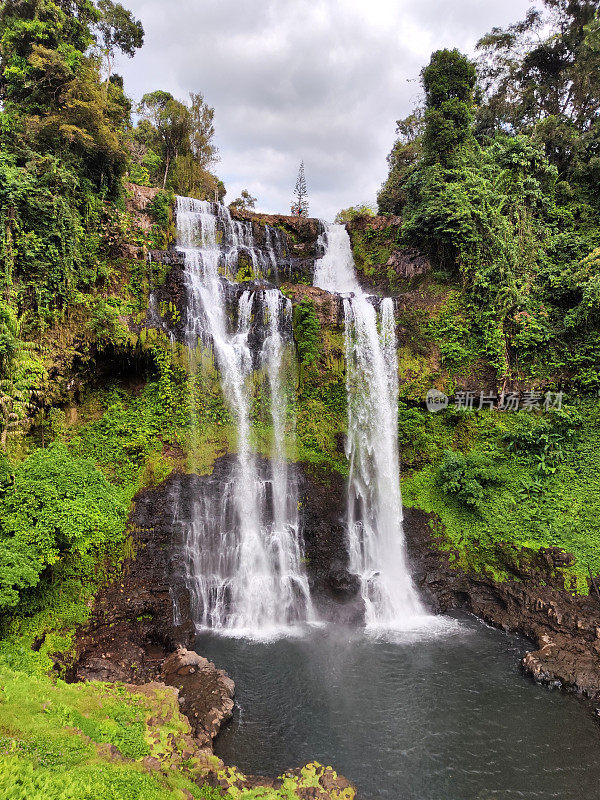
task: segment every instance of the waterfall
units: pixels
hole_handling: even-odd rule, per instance
[[[349,236],[343,225],[329,225],[323,235],[324,255],[315,265],[314,286],[344,295],[345,336],[348,413],[347,453],[349,465],[347,534],[350,560],[349,569],[360,578],[367,628],[410,628],[424,613],[407,568],[403,529],[403,514],[400,488],[398,442],[398,371],[393,300],[369,297],[361,288],[356,277]]]
[[[219,372],[224,398],[236,428],[236,458],[231,474],[210,481],[194,500],[190,519],[185,525],[185,578],[190,593],[194,620],[198,629],[210,628],[245,635],[269,635],[313,618],[307,577],[302,566],[303,556],[299,526],[297,481],[285,458],[287,411],[283,377],[285,350],[291,338],[291,304],[275,289],[238,290],[231,282],[243,252],[250,260],[255,277],[272,264],[274,253],[255,247],[251,223],[232,220],[227,208],[219,204],[177,197],[177,248],[184,256],[187,295],[186,342],[191,351],[199,345],[212,348]],[[267,412],[273,431],[273,454],[269,465],[257,457],[251,446],[253,399],[249,384],[255,366],[265,370],[269,397]],[[229,320],[227,298],[237,297],[237,318],[234,324]],[[255,341],[263,341],[258,353]]]

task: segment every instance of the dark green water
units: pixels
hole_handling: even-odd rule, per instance
[[[529,646],[522,639],[496,631],[470,618],[462,618],[444,635],[411,635],[394,642],[373,639],[356,630],[328,628],[297,638],[263,643],[208,635],[198,638],[197,650],[227,670],[236,683],[237,708],[234,720],[217,738],[216,753],[248,773],[272,775],[314,759],[331,765],[357,785],[360,800],[510,800],[514,798],[576,800],[600,797],[600,728],[584,705],[575,699],[533,684],[520,673],[519,660]]]

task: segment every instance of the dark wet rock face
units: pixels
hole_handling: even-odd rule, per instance
[[[359,578],[348,571],[349,558],[347,544],[345,511],[347,491],[345,478],[337,474],[332,474],[325,483],[310,477],[303,471],[300,482],[301,510],[307,567],[313,600],[320,616],[326,619],[347,624],[362,623],[364,615],[364,607],[359,596],[360,586]]]
[[[519,632],[534,642],[537,649],[525,655],[522,664],[524,670],[538,681],[570,691],[600,703],[600,600],[594,592],[588,596],[576,595],[564,590],[562,577],[558,569],[573,557],[556,548],[542,549],[534,554],[521,552],[506,545],[499,550],[506,568],[513,572],[515,580],[498,583],[487,577],[471,575],[450,566],[448,553],[440,551],[432,540],[431,520],[435,523],[434,516],[415,509],[406,509],[405,532],[415,581],[432,609],[438,613],[459,608],[469,611],[493,625],[508,631]]]
[[[191,649],[196,633],[193,621],[198,612],[192,609],[194,598],[190,589],[184,541],[186,527],[192,519],[195,498],[218,491],[231,477],[236,461],[234,456],[226,455],[216,460],[212,475],[203,476],[174,473],[158,488],[145,490],[138,495],[130,520],[134,535],[135,558],[127,563],[122,576],[98,594],[89,623],[79,637],[78,654],[72,677],[76,679],[139,682],[161,679],[166,657],[180,647]],[[322,618],[345,622],[361,622],[363,610],[357,578],[349,574],[344,515],[346,484],[342,476],[333,476],[325,483],[317,482],[301,466],[291,465],[296,471],[307,571],[314,603]],[[261,470],[268,471],[269,461],[259,458]]]

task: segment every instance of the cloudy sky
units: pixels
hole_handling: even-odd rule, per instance
[[[137,101],[145,92],[161,88],[184,100],[190,91],[200,91],[215,109],[217,140],[221,158],[216,170],[227,186],[229,203],[245,187],[257,198],[260,211],[288,213],[299,162],[304,159],[308,184],[311,215],[331,219],[340,208],[361,203],[374,203],[377,191],[386,174],[386,157],[394,140],[395,120],[408,115],[419,96],[418,74],[434,49],[452,45],[471,53],[478,38],[494,26],[519,20],[532,0],[368,0],[122,0],[146,26],[146,44],[133,60],[121,59],[119,65],[129,93]]]

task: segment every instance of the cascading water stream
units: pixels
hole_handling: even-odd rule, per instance
[[[288,467],[285,457],[287,410],[282,374],[286,340],[291,338],[291,307],[278,290],[266,289],[242,292],[237,303],[237,326],[232,331],[227,312],[227,289],[234,287],[221,273],[231,277],[242,251],[250,256],[255,274],[260,274],[261,265],[271,265],[273,254],[254,248],[251,223],[233,221],[223,205],[179,197],[177,201],[178,250],[184,254],[187,295],[186,342],[191,351],[199,346],[212,347],[226,404],[235,424],[237,444],[235,469],[231,475],[209,483],[205,491],[194,501],[191,522],[186,529],[186,580],[192,600],[192,612],[198,629],[209,628],[245,635],[266,636],[286,630],[292,624],[312,620],[312,607],[307,579],[302,566],[303,555],[299,527],[296,479]],[[252,426],[250,380],[255,363],[249,340],[254,327],[264,337],[257,361],[267,375],[270,399],[268,410],[273,430],[273,457],[269,466],[257,458],[251,447]]]
[[[379,301],[379,316],[374,300],[364,293],[357,281],[348,233],[343,225],[328,225],[323,235],[324,255],[315,265],[314,286],[344,295],[346,362],[348,409],[347,454],[349,461],[348,506],[347,532],[350,559],[349,570],[360,577],[367,628],[410,628],[425,615],[412,581],[406,563],[403,527],[403,515],[400,489],[397,418],[398,414],[397,398],[398,394],[397,361],[393,301],[389,298]]]

